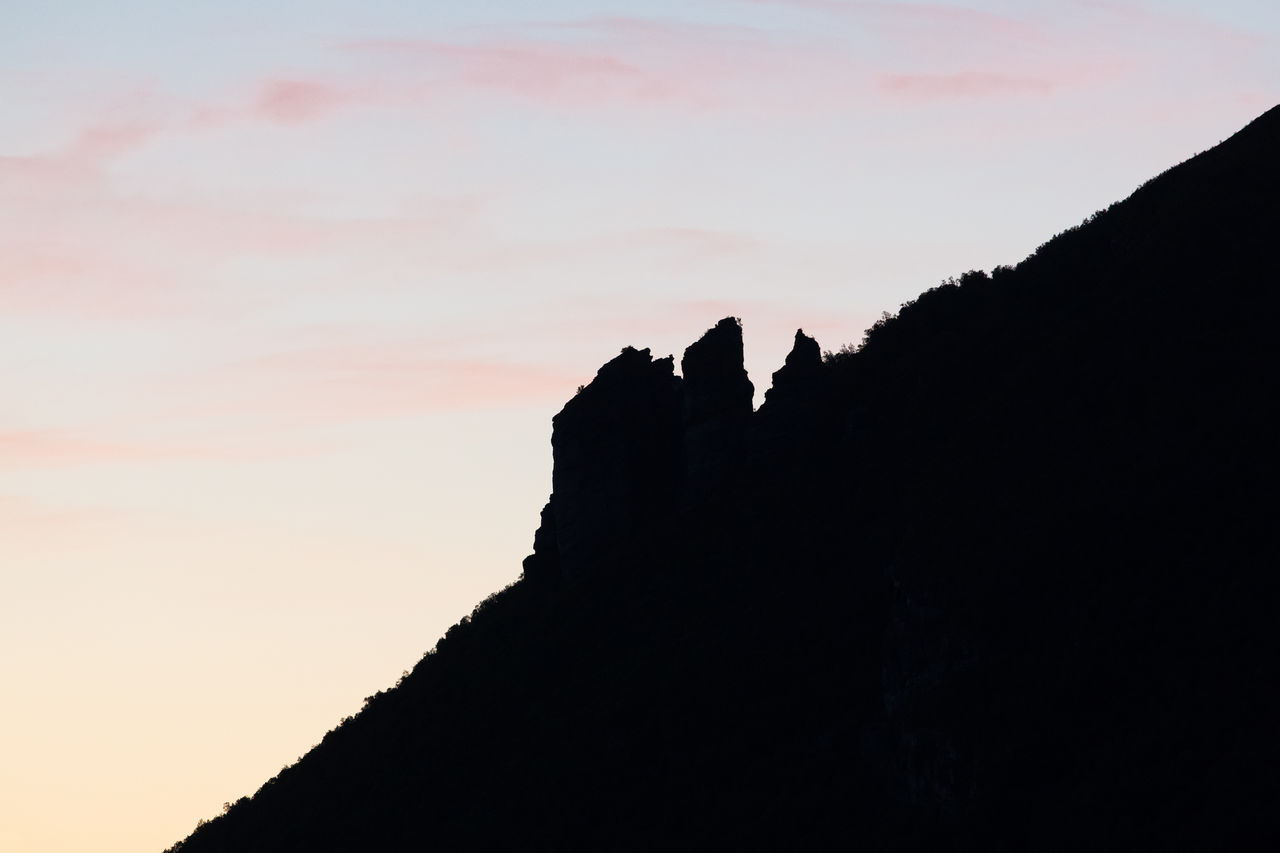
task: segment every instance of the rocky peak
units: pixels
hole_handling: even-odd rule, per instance
[[[680,380],[674,376],[674,358],[652,359],[649,350],[628,347],[600,368],[594,380],[569,401],[553,420],[553,494],[541,528],[554,530],[555,552],[549,548],[549,533],[542,533],[547,566],[556,565],[570,577],[603,555],[599,549],[606,543],[622,542],[636,526],[670,509],[676,488],[681,407]]]
[[[767,417],[753,418],[753,386],[745,370],[741,324],[730,316],[718,322],[684,352],[681,364],[683,379],[674,375],[674,358],[652,359],[649,349],[626,348],[599,369],[595,377],[553,418],[553,492],[535,536],[534,554],[525,561],[526,576],[547,578],[572,577],[611,558],[607,548],[618,548],[663,517],[707,508],[726,489],[742,483],[749,446],[761,451],[780,441],[811,432],[808,413],[822,367],[818,342],[800,332],[784,366],[775,374],[769,400],[787,399],[781,410],[774,401]]]
[[[684,423],[680,491],[680,509],[686,510],[708,503],[740,474],[745,432],[753,411],[753,386],[745,371],[741,324],[736,318],[729,317],[722,320],[686,349],[681,364],[684,377]]]
[[[715,420],[744,419],[752,413],[754,388],[745,370],[742,331],[739,319],[728,317],[723,319],[685,350],[681,363],[685,386],[684,417],[686,425],[692,426]]]
[[[766,405],[777,405],[779,401],[797,398],[805,398],[812,395],[818,383],[822,368],[822,359],[819,345],[815,339],[806,335],[802,329],[798,329],[795,335],[793,347],[786,359],[783,367],[772,374],[772,386],[766,393]]]
[[[811,462],[816,447],[825,445],[826,436],[835,421],[830,412],[824,392],[822,355],[817,340],[797,330],[792,348],[783,367],[773,373],[771,386],[748,434],[748,464],[753,476],[785,477],[800,470]]]

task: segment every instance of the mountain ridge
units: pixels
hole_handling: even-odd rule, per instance
[[[1246,848],[1280,840],[1273,771],[1280,759],[1271,728],[1280,683],[1274,536],[1267,497],[1274,489],[1276,258],[1280,202],[1280,106],[1209,151],[1168,170],[1017,264],[942,283],[872,327],[860,347],[825,357],[803,332],[754,413],[738,321],[725,317],[687,350],[681,365],[626,347],[553,420],[553,486],[520,581],[483,602],[392,690],[378,694],[306,756],[170,851],[416,849],[430,845],[623,849],[863,845],[878,849]]]

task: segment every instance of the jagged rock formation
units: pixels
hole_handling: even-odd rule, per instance
[[[705,508],[727,489],[742,488],[746,478],[808,461],[825,424],[822,356],[817,341],[799,330],[784,366],[775,373],[762,412],[752,417],[753,387],[745,370],[741,324],[735,317],[724,318],[686,349],[681,362],[683,377],[674,376],[672,357],[653,360],[648,349],[625,348],[553,418],[553,493],[542,514],[532,553],[524,562],[525,575],[546,581],[575,576],[595,565],[607,563],[618,550],[632,547],[635,536],[651,534],[656,524]]]
[[[734,318],[725,318],[685,351],[681,364],[685,382],[682,460],[681,505],[686,510],[715,500],[717,494],[731,485],[732,479],[740,470],[747,423],[752,413],[754,389],[743,366],[743,344],[740,323]]]
[[[792,401],[803,407],[821,392],[822,370],[822,360],[820,347],[815,339],[805,335],[802,329],[796,332],[792,349],[786,358],[783,367],[773,373],[771,386],[766,393],[765,404],[781,407]]]
[[[1280,847],[1280,742],[1274,732],[1280,685],[1280,560],[1274,512],[1279,286],[1275,245],[1280,215],[1280,107],[1216,148],[1171,170],[1011,268],[968,274],[928,291],[870,330],[862,348],[824,361],[803,333],[754,414],[737,321],[724,319],[686,352],[678,379],[672,361],[626,348],[553,421],[554,486],[520,582],[485,602],[392,690],[379,694],[300,761],[178,846],[180,853],[456,849],[534,849],[1239,850]]]
[[[570,577],[608,557],[609,550],[628,540],[652,518],[669,513],[677,485],[677,459],[682,395],[681,383],[673,374],[673,359],[652,360],[648,349],[638,350],[629,347],[599,369],[595,379],[575,396],[553,420],[553,493],[549,503],[550,521],[554,528],[555,556],[548,556]],[[534,555],[549,554],[545,546]]]
[[[815,454],[824,453],[842,429],[841,417],[834,407],[823,367],[821,352],[816,340],[797,329],[793,346],[782,368],[774,372],[771,386],[766,393],[765,401],[753,422],[748,439],[748,468],[753,478],[766,480],[804,478],[804,473],[816,460]]]

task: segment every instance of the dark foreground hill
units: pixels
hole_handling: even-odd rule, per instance
[[[1276,542],[1277,317],[1280,259],[1280,107],[1214,149],[1170,170],[1012,268],[969,274],[927,292],[875,326],[859,350],[825,358],[803,334],[755,413],[736,320],[722,320],[675,363],[626,348],[553,421],[554,487],[521,581],[483,602],[394,688],[375,696],[295,765],[172,848],[180,853],[472,849],[850,849],[887,850],[1276,849],[1280,842],[1280,581]]]

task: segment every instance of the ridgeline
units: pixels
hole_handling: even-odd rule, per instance
[[[1280,106],[1218,146],[1166,172],[1017,264],[944,282],[873,326],[860,346],[827,355],[803,332],[756,412],[737,320],[722,319],[676,363],[627,347],[553,419],[553,486],[520,581],[482,602],[394,687],[377,695],[300,760],[171,849],[171,853],[221,853],[494,849],[852,849],[883,850],[1280,849],[1280,563],[1276,550],[1277,312],[1280,283]]]

